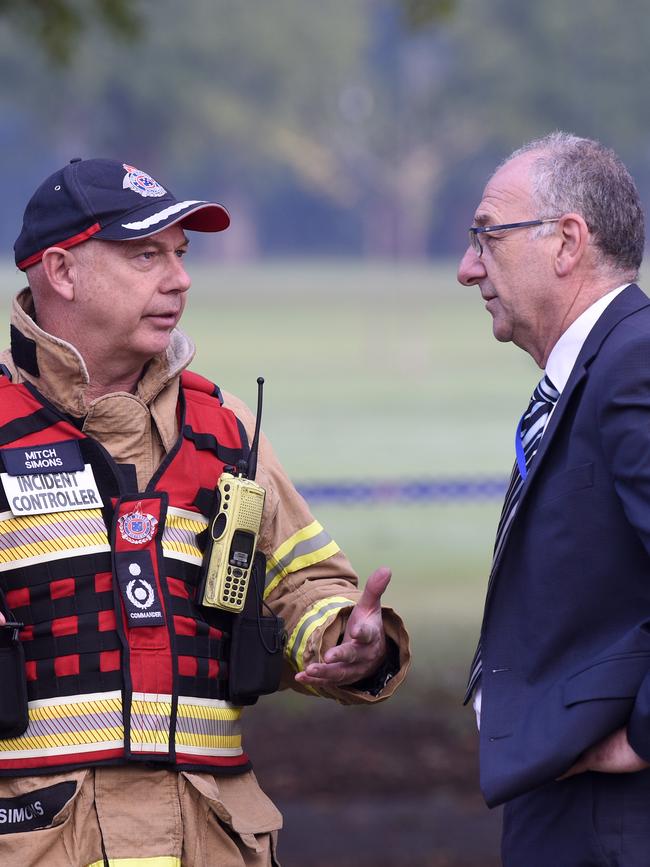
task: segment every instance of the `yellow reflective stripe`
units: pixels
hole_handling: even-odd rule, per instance
[[[14,516],[12,512],[8,511],[0,513],[0,532],[5,532],[9,530],[22,529],[26,527],[38,528],[45,524],[57,524],[63,522],[72,522],[79,519],[98,519],[103,521],[101,509],[88,509],[86,510],[70,510],[65,512],[49,513],[37,515],[30,515]]]
[[[133,742],[137,741],[138,744],[156,744],[163,745],[167,747],[169,743],[169,730],[159,730],[138,728],[132,724],[131,731],[131,736],[132,746],[134,746]]]
[[[9,738],[0,740],[0,758],[2,758],[2,753],[19,750],[39,750],[48,749],[55,750],[61,747],[75,745],[85,745],[93,743],[106,743],[111,742],[111,747],[122,744],[124,732],[122,725],[113,727],[93,728],[86,728],[76,732],[64,731],[52,735],[32,736],[24,734],[17,738]]]
[[[106,867],[106,863],[111,867],[181,867],[181,862],[180,858],[173,856],[152,856],[154,857],[134,858],[116,858],[118,859],[109,858],[107,862],[102,859],[86,866],[88,867]]]
[[[20,567],[24,567],[43,563],[47,563],[71,556],[78,557],[100,553],[111,552],[109,543],[100,545],[93,545],[71,548],[63,548],[57,551],[50,551],[46,554],[30,556],[25,556],[18,559],[11,559],[5,562],[0,561],[0,571],[6,571]]]
[[[134,692],[131,704],[131,713],[145,713],[156,714],[159,716],[168,716],[172,711],[172,703],[171,696],[166,696],[158,699],[149,697],[142,699],[142,693]]]
[[[182,746],[189,746],[211,748],[236,749],[241,747],[242,740],[241,735],[227,736],[198,734],[193,736],[188,733],[177,733],[175,741],[177,747]]]
[[[214,721],[215,720],[230,722],[239,720],[242,714],[241,708],[233,707],[228,709],[204,707],[184,702],[179,701],[178,708],[178,714],[190,717],[194,719]]]
[[[197,536],[207,528],[209,521],[203,515],[185,510],[170,507],[167,512],[162,538],[163,553],[167,556],[176,556],[198,565],[202,560],[202,553],[196,542]]]
[[[194,702],[200,702],[183,696],[178,703],[175,743],[179,752],[188,751],[208,754],[212,751],[227,755],[236,755],[242,752],[242,741],[240,723],[242,709],[222,701],[220,708]]]
[[[73,746],[99,745],[101,749],[119,749],[123,742],[122,707],[120,694],[109,694],[105,699],[93,695],[85,696],[71,696],[57,705],[50,700],[29,703],[29,725],[25,733],[17,737],[0,739],[0,759],[14,758],[13,754],[36,754],[46,750],[52,755],[70,753]]]
[[[316,535],[323,530],[322,525],[315,519],[311,524],[298,531],[288,539],[271,555],[271,559],[280,560],[298,543]]]
[[[122,750],[124,743],[121,693],[113,693],[69,696],[64,699],[45,699],[29,704],[29,727],[25,733],[15,738],[0,739],[0,763],[16,758],[30,758],[45,755],[72,755],[80,751]],[[240,720],[242,710],[229,702],[181,696],[178,702],[175,733],[177,747],[182,751],[195,755],[218,756],[242,755]],[[131,705],[130,728],[130,747],[135,752],[165,752],[169,751],[171,702],[169,695],[153,696],[147,693],[135,693]]]
[[[122,702],[121,697],[87,700],[82,699],[75,702],[58,699],[63,702],[57,705],[51,704],[38,705],[30,702],[29,707],[29,719],[37,721],[58,718],[69,717],[76,714],[99,714],[111,712],[122,714]]]
[[[295,533],[280,546],[268,559],[266,574],[264,597],[268,597],[285,576],[306,567],[323,561],[337,553],[340,549],[336,542],[332,540],[319,522],[315,520],[311,524]]]
[[[171,542],[163,538],[162,545],[164,557],[173,557],[177,554],[176,559],[182,559],[186,558],[188,563],[189,562],[195,565],[200,565],[202,561],[202,555],[200,549],[196,546],[194,546],[175,541]]]
[[[320,562],[337,553],[340,549],[336,542],[333,540],[326,545],[316,550],[297,557],[291,562],[291,566],[285,570],[288,573],[292,573],[315,563]]]
[[[55,552],[70,551],[92,547],[106,547],[108,543],[106,537],[99,534],[87,533],[89,534],[72,534],[61,539],[33,542],[27,545],[14,546],[0,552],[0,563],[13,563],[33,557],[41,556]]]
[[[308,641],[315,630],[338,614],[341,609],[354,606],[355,602],[345,597],[339,596],[335,596],[322,599],[309,609],[298,622],[289,639],[285,651],[286,655],[299,672],[304,669],[304,652]]]
[[[175,741],[178,752],[196,755],[213,755],[217,754],[234,756],[242,754],[242,739],[240,721],[242,709],[225,702],[219,702],[217,707],[209,704],[204,700],[180,696],[178,706]]]
[[[130,720],[130,746],[133,751],[142,751],[165,752],[169,751],[171,714],[171,697],[165,693],[159,696],[146,693],[134,693],[131,705]]]
[[[166,520],[166,525],[178,526],[193,532],[199,532],[207,527],[209,523],[208,519],[200,513],[169,506],[167,511]]]
[[[2,546],[0,553],[0,571],[6,571],[10,569],[63,558],[70,555],[81,556],[87,554],[111,551],[101,510],[90,509],[30,516],[14,516],[9,512],[0,512],[0,539]]]

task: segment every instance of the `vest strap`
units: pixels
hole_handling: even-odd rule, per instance
[[[10,327],[11,350],[12,356],[17,365],[31,375],[36,377],[40,376],[37,358],[36,342],[22,334],[22,332],[12,324]]]
[[[193,442],[197,450],[212,450],[222,462],[227,465],[237,466],[238,461],[243,457],[243,450],[226,447],[220,444],[212,433],[199,433],[194,431],[190,425],[185,425],[183,432],[185,437]]]
[[[38,410],[30,415],[18,418],[0,428],[0,446],[15,441],[31,434],[36,433],[51,426],[53,422],[52,414],[47,409],[43,408]]]

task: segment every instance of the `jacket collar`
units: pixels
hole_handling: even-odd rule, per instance
[[[622,321],[650,304],[650,300],[636,284],[630,284],[607,307],[595,324],[586,339],[550,419],[541,441],[536,455],[521,491],[516,513],[508,531],[509,537],[521,511],[522,504],[543,464],[546,453],[560,424],[573,392],[586,375],[589,366],[598,352],[603,342],[614,328]],[[507,545],[507,537],[497,560],[493,565],[493,572],[497,568]]]
[[[603,342],[615,327],[622,321],[650,304],[650,300],[635,283],[629,285],[608,306],[594,325],[584,343],[543,436],[536,456],[523,488],[520,500],[524,497],[531,481],[536,475],[570,400],[571,394],[586,375],[589,366],[598,352]]]
[[[12,304],[11,319],[11,352],[13,360],[19,369],[20,379],[30,382],[44,395],[67,414],[77,418],[85,417],[95,401],[86,401],[86,392],[90,381],[88,371],[83,358],[74,345],[42,330],[35,321],[33,300],[30,289],[26,288],[19,292]],[[154,357],[147,366],[136,388],[136,395],[148,406],[157,396],[191,361],[195,352],[194,343],[177,327],[172,333],[169,347],[166,352]]]

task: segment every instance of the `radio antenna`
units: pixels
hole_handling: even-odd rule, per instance
[[[257,467],[257,456],[261,422],[263,399],[263,393],[264,377],[257,377],[258,391],[257,408],[255,428],[253,439],[250,450],[248,462],[248,478],[254,481]]]

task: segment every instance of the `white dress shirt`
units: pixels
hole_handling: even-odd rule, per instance
[[[610,303],[630,284],[626,283],[612,290],[600,298],[584,311],[569,327],[561,336],[553,348],[548,358],[545,370],[547,376],[560,394],[565,387],[580,352],[591,330]],[[473,707],[476,713],[477,724],[480,729],[481,699],[482,695],[480,685],[476,690],[473,702]],[[557,405],[557,401],[547,420],[546,425]]]

